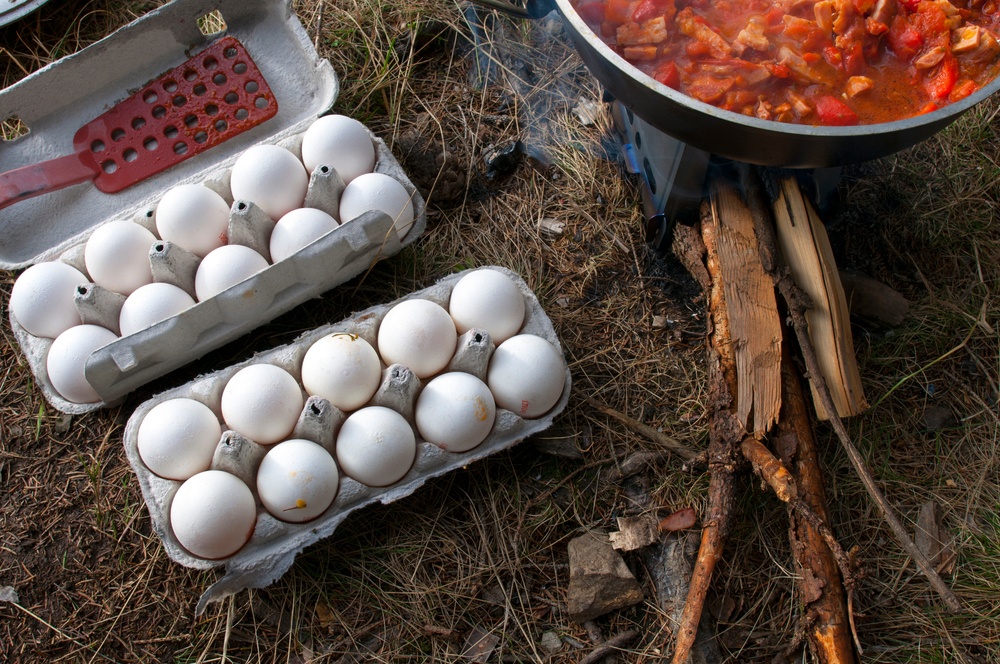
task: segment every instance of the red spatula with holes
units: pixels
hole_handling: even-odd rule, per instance
[[[243,45],[234,37],[224,37],[179,66],[143,86],[136,92],[78,130],[74,137],[72,154],[27,166],[0,174],[0,209],[25,199],[88,181],[105,193],[118,192],[217,145],[260,124],[278,113],[277,100]]]

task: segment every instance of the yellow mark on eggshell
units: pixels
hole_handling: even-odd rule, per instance
[[[301,499],[297,499],[294,507],[287,508],[282,511],[290,511],[296,509],[303,509],[307,507],[307,502]]]
[[[486,403],[482,397],[476,397],[475,404],[474,417],[479,421],[487,421],[489,414],[489,410]]]

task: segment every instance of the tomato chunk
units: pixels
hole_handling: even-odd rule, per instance
[[[923,45],[924,40],[920,33],[901,15],[897,15],[892,22],[886,37],[890,48],[899,59],[905,62],[911,61]]]
[[[680,74],[676,65],[672,62],[666,62],[658,68],[653,77],[661,83],[673,89],[679,89],[680,85]]]
[[[846,103],[837,97],[830,95],[821,95],[815,101],[816,111],[820,120],[824,125],[835,126],[846,126],[858,124],[859,118],[852,108]]]

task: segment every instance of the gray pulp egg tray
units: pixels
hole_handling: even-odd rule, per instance
[[[399,302],[413,298],[429,299],[447,308],[452,288],[469,270],[445,277],[430,287],[386,304],[363,310],[342,321],[313,329],[290,343],[259,354],[246,361],[215,372],[159,394],[137,407],[127,423],[124,436],[125,453],[138,479],[155,530],[171,560],[194,569],[225,568],[225,574],[206,589],[196,608],[199,615],[209,603],[248,588],[261,588],[280,578],[291,566],[297,554],[307,546],[329,536],[351,512],[376,503],[388,504],[411,494],[427,481],[508,447],[549,427],[568,402],[572,378],[567,364],[563,389],[557,404],[540,418],[528,419],[497,407],[494,427],[483,443],[464,453],[448,452],[417,437],[417,457],[411,469],[399,482],[384,488],[367,487],[340,473],[340,486],[333,504],[318,518],[304,523],[285,523],[268,514],[257,497],[257,525],[249,542],[233,556],[220,561],[200,559],[187,552],[174,537],[169,522],[170,502],[182,482],[159,478],[146,467],[138,453],[137,432],[144,417],[156,405],[172,398],[191,398],[206,404],[219,418],[224,430],[211,467],[241,476],[256,494],[254,478],[256,460],[248,463],[248,441],[226,429],[221,413],[221,395],[228,380],[241,369],[252,364],[270,363],[286,370],[300,381],[303,358],[311,345],[329,333],[355,333],[377,348],[377,329],[384,315]],[[370,404],[393,408],[413,424],[413,408],[422,383],[404,365],[383,366],[382,384]],[[311,439],[332,452],[336,432],[345,415],[321,398],[308,396],[297,426],[289,437]],[[451,364],[442,371],[465,371],[484,379],[494,346],[487,333],[473,329],[461,336]],[[505,268],[491,267],[511,277],[525,297],[525,320],[518,334],[534,334],[547,340],[562,352],[556,331],[533,293],[518,275]]]
[[[274,93],[279,109],[275,116],[252,129],[121,192],[105,195],[88,182],[25,200],[0,211],[0,269],[17,270],[42,261],[62,260],[86,273],[82,257],[84,242],[99,225],[126,218],[154,230],[156,202],[168,189],[179,184],[202,183],[216,190],[232,205],[230,241],[253,246],[262,242],[259,210],[253,205],[239,206],[228,191],[232,165],[246,148],[261,143],[279,144],[298,154],[304,129],[334,106],[340,84],[329,62],[319,57],[287,0],[173,0],[83,50],[47,66],[0,93],[0,118],[18,117],[29,129],[28,134],[0,144],[0,173],[70,153],[76,130],[145,83],[184,61],[225,34],[240,39]],[[186,364],[365,271],[376,261],[393,255],[418,238],[426,228],[425,203],[383,141],[369,132],[377,150],[376,171],[395,177],[411,194],[415,223],[401,240],[387,215],[373,210],[333,231],[297,253],[176,316],[96,350],[86,362],[86,377],[102,400],[84,405],[62,399],[48,379],[44,361],[53,340],[31,336],[8,314],[14,334],[46,399],[59,411],[76,415],[113,404],[131,391]],[[193,277],[191,262],[165,242],[158,262],[153,265],[155,279],[184,287]],[[76,297],[85,322],[117,324],[117,305],[95,288]],[[343,181],[313,176],[305,205],[335,213]],[[197,19],[213,12],[219,12],[227,25],[223,33],[203,35]]]

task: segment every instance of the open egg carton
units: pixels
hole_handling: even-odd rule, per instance
[[[427,288],[303,334],[294,341],[162,393],[138,406],[127,423],[124,439],[125,452],[137,476],[155,529],[172,561],[197,569],[225,567],[225,574],[205,591],[196,609],[199,614],[208,603],[249,587],[264,587],[283,575],[303,548],[330,535],[351,512],[377,502],[388,504],[410,494],[428,480],[494,453],[550,426],[568,402],[572,378],[555,331],[534,294],[519,276],[503,267],[486,267],[453,274]],[[375,384],[349,407],[337,408],[342,390],[329,398],[309,389],[327,368],[338,376],[344,369],[330,356],[313,354],[333,339],[354,349],[364,345],[376,351]],[[448,330],[432,337],[453,342],[437,365],[416,370],[395,360],[394,338],[418,339],[438,322],[422,322],[409,310],[419,305],[447,318]],[[459,289],[467,301],[474,280],[486,277],[503,283],[476,287],[474,296],[497,309],[494,287],[504,287],[506,301],[523,300],[523,314],[510,316],[516,323],[492,342],[493,322],[475,327],[476,318],[458,316]],[[351,423],[374,411],[388,412],[414,442],[413,452],[393,451],[389,424],[381,434],[362,434],[368,456],[354,454],[358,426]],[[167,410],[192,403],[209,418],[204,433],[194,434]],[[310,457],[276,463],[263,480],[269,457],[291,444],[313,450]],[[187,488],[211,477],[224,479],[227,487],[198,494]],[[251,383],[248,375],[273,372],[273,384]],[[460,379],[464,387],[452,394],[434,386]],[[260,417],[255,430],[238,408]],[[292,412],[279,415],[283,398],[292,401]],[[290,375],[291,395],[277,388]],[[262,392],[266,406],[246,403]],[[421,364],[429,351],[419,351],[411,365]],[[314,492],[325,485],[328,493],[321,501]],[[266,429],[285,417],[281,430]],[[187,442],[201,437],[197,452]],[[267,444],[254,441],[246,432],[252,432]],[[275,409],[269,414],[256,413],[260,408]],[[350,389],[364,381],[351,378]],[[235,507],[241,495],[247,507]],[[446,394],[444,408],[435,400]],[[406,325],[394,318],[405,313]]]
[[[267,202],[234,195],[233,174],[241,157],[252,149],[279,146],[301,163],[303,139],[309,129],[332,108],[340,87],[330,63],[319,57],[287,0],[246,3],[236,0],[174,0],[84,50],[54,63],[0,93],[0,115],[17,117],[29,127],[27,135],[0,145],[0,172],[66,154],[77,129],[144,84],[223,37],[235,37],[243,45],[276,99],[278,114],[255,127],[116,194],[106,194],[85,183],[20,201],[0,212],[0,268],[15,270],[48,262],[69,265],[83,276],[72,287],[79,328],[106,330],[76,349],[61,349],[74,364],[69,378],[81,387],[56,389],[46,365],[56,336],[29,332],[9,310],[10,325],[44,396],[59,411],[76,414],[111,405],[135,389],[186,364],[367,270],[376,261],[393,255],[422,235],[426,224],[424,202],[384,142],[359,123],[376,153],[373,172],[392,179],[404,193],[412,210],[412,224],[399,225],[399,216],[373,207],[350,219],[342,219],[340,204],[347,188],[337,169],[322,165],[306,171],[308,186],[300,208],[323,211],[343,223],[274,261],[268,244],[277,220],[264,210]],[[168,191],[199,184],[230,207],[226,219],[226,246],[245,246],[263,258],[265,262],[199,297],[195,276],[205,258],[159,236],[156,212]],[[154,283],[168,284],[191,300],[164,318],[138,316],[139,328],[122,330],[124,294],[99,283],[87,270],[86,246],[99,230],[124,224],[147,234],[149,270]],[[224,32],[204,35],[197,22],[210,14],[225,21]]]

